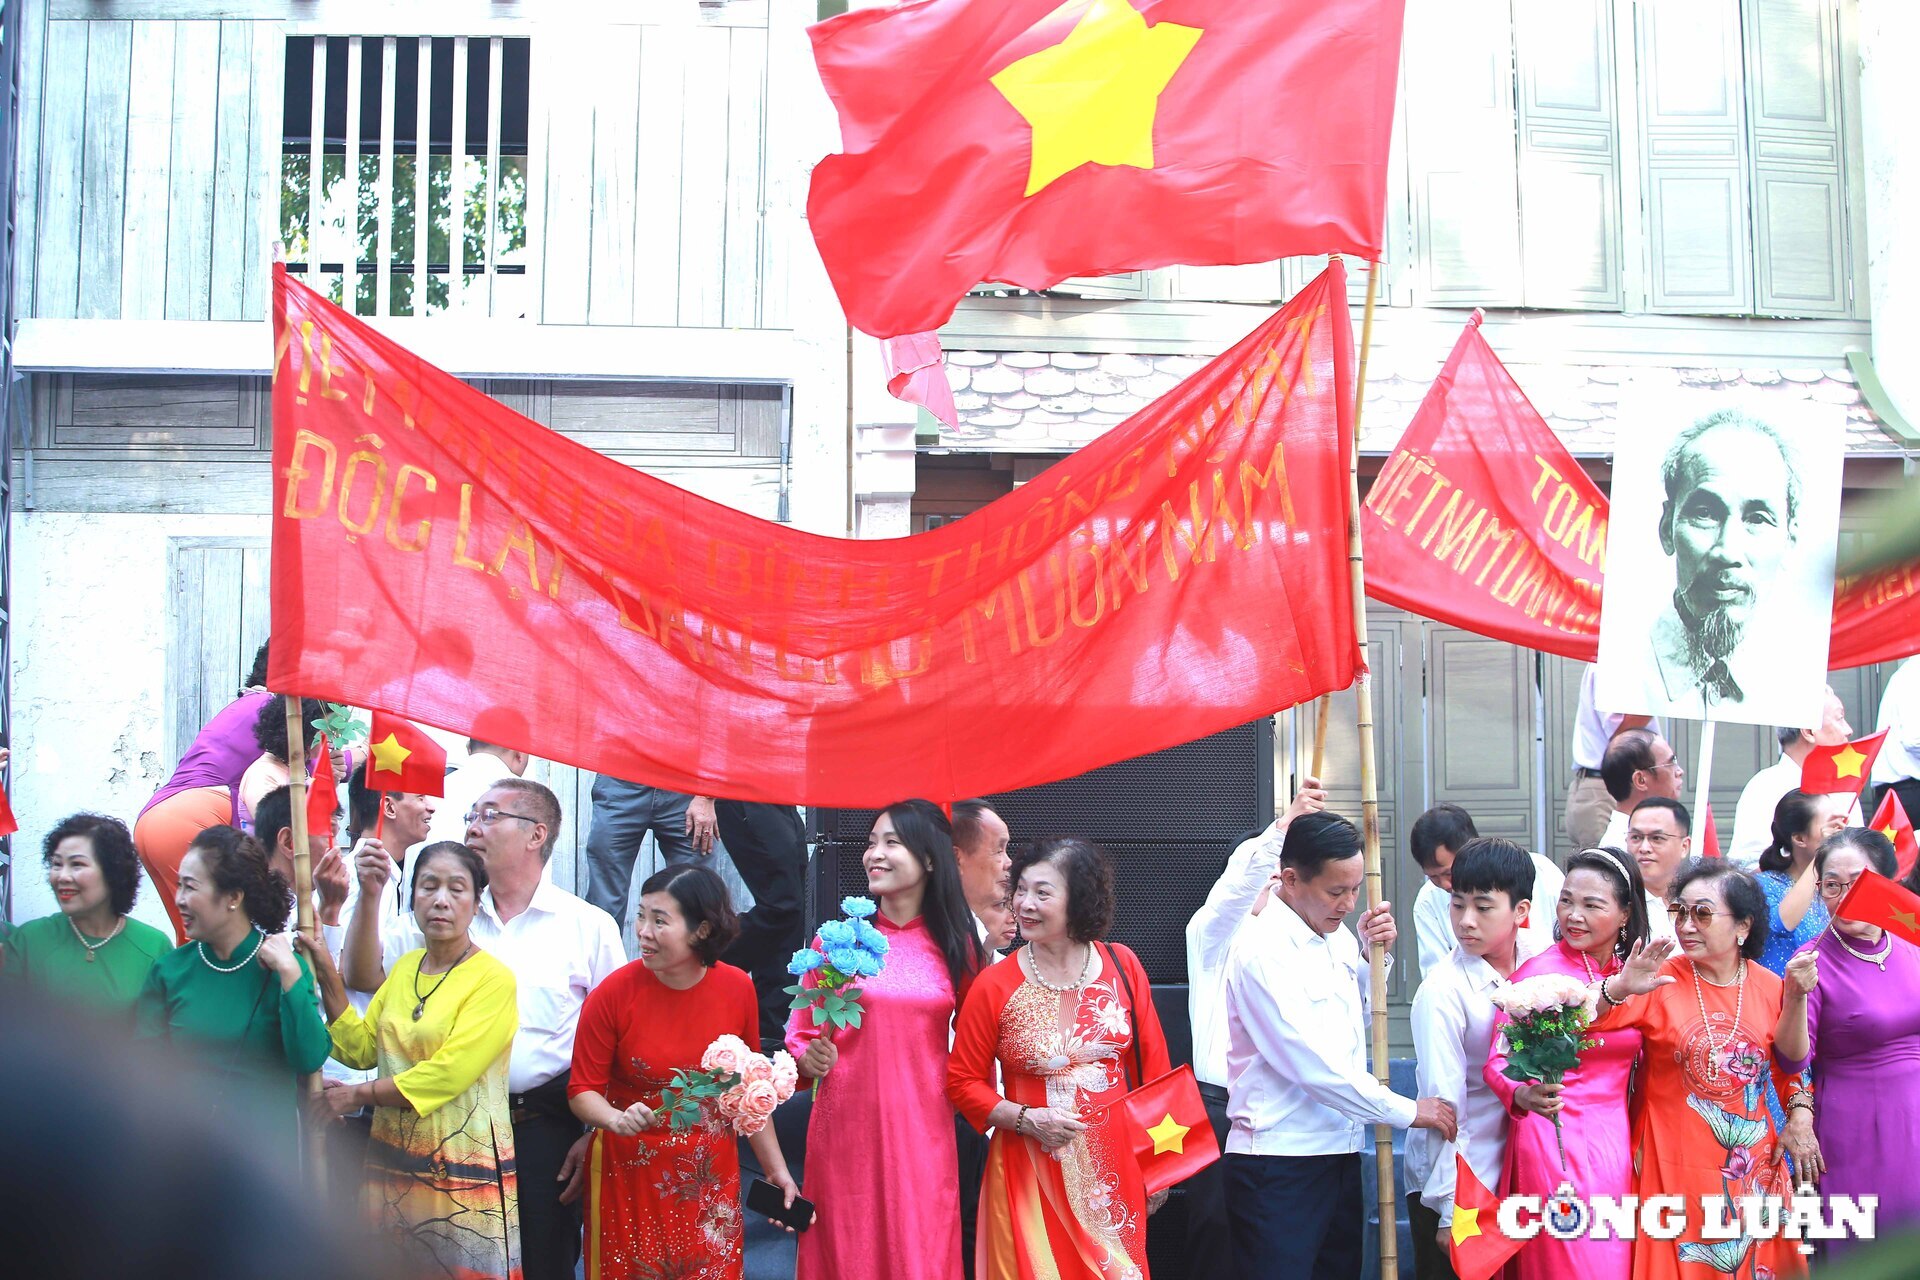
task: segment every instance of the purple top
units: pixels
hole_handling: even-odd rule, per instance
[[[1920,1183],[1911,1176],[1914,1151],[1920,1148],[1920,948],[1887,934],[1871,947],[1828,931],[1801,949],[1818,952],[1818,983],[1807,999],[1810,1053],[1815,1093],[1814,1126],[1828,1170],[1819,1187],[1824,1195],[1879,1195],[1876,1231],[1885,1236],[1920,1222]],[[1791,1060],[1775,1055],[1784,1071],[1804,1071],[1810,1059]],[[1853,1242],[1830,1241],[1829,1253],[1845,1252]]]
[[[140,813],[180,792],[203,787],[235,788],[243,773],[262,754],[254,736],[254,727],[264,707],[278,696],[269,692],[244,694],[215,715],[200,731],[167,782],[149,800]]]

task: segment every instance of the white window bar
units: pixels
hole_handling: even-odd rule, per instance
[[[308,285],[324,295],[325,289],[320,277],[323,258],[324,181],[323,160],[325,124],[325,92],[327,65],[327,41],[323,35],[314,38],[311,68],[311,100],[307,194],[307,231]]]
[[[502,179],[500,146],[503,129],[504,40],[498,37],[489,39],[489,97],[487,117],[486,192],[485,220],[482,245],[485,275],[487,314],[493,314],[498,261],[497,227]]]
[[[375,207],[376,225],[376,279],[374,315],[384,317],[391,314],[393,185],[396,118],[396,99],[397,39],[385,36],[381,42],[382,65],[380,139]]]
[[[359,155],[363,50],[361,37],[355,36],[348,39],[346,88],[343,185],[344,189],[343,220],[344,242],[342,289],[342,306],[351,314],[358,314],[358,271],[360,247],[358,236]]]
[[[432,38],[422,36],[418,41],[417,98],[415,133],[415,181],[412,316],[423,317],[429,313],[428,264],[431,226],[429,137],[430,133]]]
[[[466,307],[464,249],[466,130],[468,83],[468,38],[458,35],[453,41],[451,143],[449,186],[450,190],[448,237],[449,251],[449,306],[453,311],[464,311]]]

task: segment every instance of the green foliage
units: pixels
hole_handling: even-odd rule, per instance
[[[860,1026],[864,1010],[860,1002],[861,989],[850,985],[855,979],[842,974],[829,963],[815,970],[816,985],[810,987],[800,982],[783,989],[791,996],[790,1011],[795,1012],[812,1006],[812,1015],[816,1026],[830,1024],[837,1029]]]
[[[312,722],[312,727],[316,732],[325,734],[332,745],[338,747],[364,744],[368,738],[369,724],[358,717],[356,709],[343,704],[327,703],[325,714]]]
[[[663,1088],[661,1113],[666,1116],[673,1131],[683,1131],[696,1127],[701,1121],[705,1103],[718,1098],[741,1082],[739,1074],[702,1071],[694,1069],[682,1069],[675,1072],[669,1085]]]
[[[1506,1076],[1517,1081],[1557,1082],[1578,1066],[1580,1052],[1595,1042],[1583,1035],[1588,1021],[1581,1007],[1573,1006],[1556,1011],[1532,1014],[1513,1020],[1502,1029],[1507,1048]]]

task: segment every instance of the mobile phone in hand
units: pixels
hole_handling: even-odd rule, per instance
[[[756,1177],[749,1186],[746,1197],[746,1206],[749,1211],[785,1224],[797,1232],[803,1232],[809,1227],[814,1216],[814,1205],[804,1197],[796,1197],[790,1209],[785,1203],[784,1192],[767,1180]]]

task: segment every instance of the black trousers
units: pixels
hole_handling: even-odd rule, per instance
[[[755,906],[740,919],[740,934],[724,953],[723,960],[749,973],[755,985],[763,1046],[769,1050],[782,1046],[789,1002],[783,989],[794,981],[786,967],[795,951],[804,944],[803,887],[806,853],[804,825],[796,808],[787,805],[721,800],[715,802],[719,837],[742,880],[755,898]]]
[[[962,1258],[965,1280],[975,1280],[975,1247],[979,1201],[989,1145],[988,1137],[974,1130],[971,1124],[956,1114],[956,1149],[959,1168],[959,1182]]]
[[[1188,1260],[1188,1274],[1208,1280],[1238,1280],[1242,1273],[1236,1270],[1227,1207],[1224,1163],[1216,1161],[1184,1182],[1187,1217],[1186,1255]],[[1208,1118],[1223,1151],[1230,1126],[1227,1114],[1227,1092],[1222,1088],[1202,1083],[1199,1087]]]
[[[1364,1218],[1361,1157],[1357,1154],[1293,1157],[1229,1153],[1222,1158],[1236,1268],[1241,1276],[1286,1277],[1290,1280],[1358,1280],[1362,1269]]]
[[[515,1165],[517,1169],[523,1280],[573,1280],[581,1253],[584,1195],[565,1206],[558,1201],[564,1185],[557,1179],[569,1150],[584,1130],[565,1105],[566,1073],[526,1094],[512,1094]]]
[[[1440,1227],[1437,1213],[1423,1204],[1417,1192],[1411,1192],[1407,1194],[1409,1219],[1412,1235],[1416,1280],[1458,1280],[1451,1264],[1449,1252],[1441,1248],[1436,1237]]]

